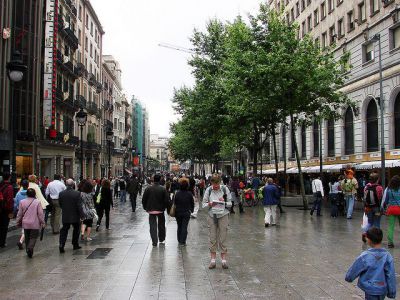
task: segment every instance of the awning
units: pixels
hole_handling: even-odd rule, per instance
[[[270,174],[276,174],[276,169],[274,168],[272,169],[262,170],[262,175],[263,174],[267,174],[265,175]],[[283,172],[283,169],[278,169],[278,172]],[[258,174],[259,173],[261,170],[258,170]]]
[[[362,170],[373,169],[382,167],[381,166],[381,161],[371,161],[369,162],[364,162],[355,166],[355,169]],[[385,163],[385,167],[387,168],[400,167],[400,160],[386,160]]]

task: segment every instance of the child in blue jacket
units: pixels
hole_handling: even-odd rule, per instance
[[[382,230],[373,226],[367,231],[366,236],[368,244],[371,248],[361,253],[361,254],[355,261],[348,271],[345,278],[345,281],[352,282],[359,276],[358,287],[364,291],[366,300],[381,300],[387,297],[392,298],[396,298],[396,282],[393,258],[387,250],[381,247],[383,236]]]

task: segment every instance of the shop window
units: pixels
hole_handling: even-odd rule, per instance
[[[377,106],[375,100],[371,99],[369,103],[367,109],[366,118],[367,140],[367,152],[373,152],[378,151],[378,121]]]

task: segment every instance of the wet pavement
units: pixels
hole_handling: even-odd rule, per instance
[[[206,211],[199,211],[197,219],[190,220],[187,247],[179,247],[176,238],[176,221],[168,219],[166,243],[153,248],[150,240],[147,215],[141,208],[132,214],[129,201],[111,213],[111,230],[107,231],[103,226],[98,233],[93,233],[93,242],[81,242],[82,250],[73,251],[70,242],[71,228],[64,255],[58,253],[58,237],[47,232],[43,241],[37,243],[33,259],[27,258],[24,251],[17,250],[16,244],[20,230],[15,230],[9,233],[7,248],[0,250],[0,299],[231,299],[363,299],[363,294],[356,286],[345,282],[344,274],[354,259],[364,248],[360,237],[361,214],[357,212],[352,220],[329,218],[329,211],[324,211],[324,217],[310,217],[309,213],[295,208],[286,208],[286,213],[282,215],[279,226],[265,228],[263,222],[264,214],[262,208],[247,208],[244,214],[237,213],[230,218],[228,270],[222,270],[220,260],[217,261],[217,269],[208,270],[209,260]],[[400,262],[400,233],[397,227],[395,237],[395,249],[391,250],[397,267]],[[384,219],[383,228],[387,225]]]

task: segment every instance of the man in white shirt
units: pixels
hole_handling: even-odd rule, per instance
[[[310,215],[313,215],[315,209],[316,211],[317,209],[317,216],[322,216],[321,213],[321,207],[322,199],[324,196],[324,190],[322,182],[319,176],[318,176],[316,177],[315,177],[311,184],[312,188],[313,195],[314,197],[314,201],[313,206],[310,212]]]
[[[61,209],[59,203],[59,193],[65,190],[66,188],[65,184],[59,179],[61,179],[60,175],[55,174],[53,181],[49,183],[46,189],[45,193],[46,197],[51,205],[51,217],[50,222],[52,229],[53,234],[58,234],[60,229],[60,221]]]

